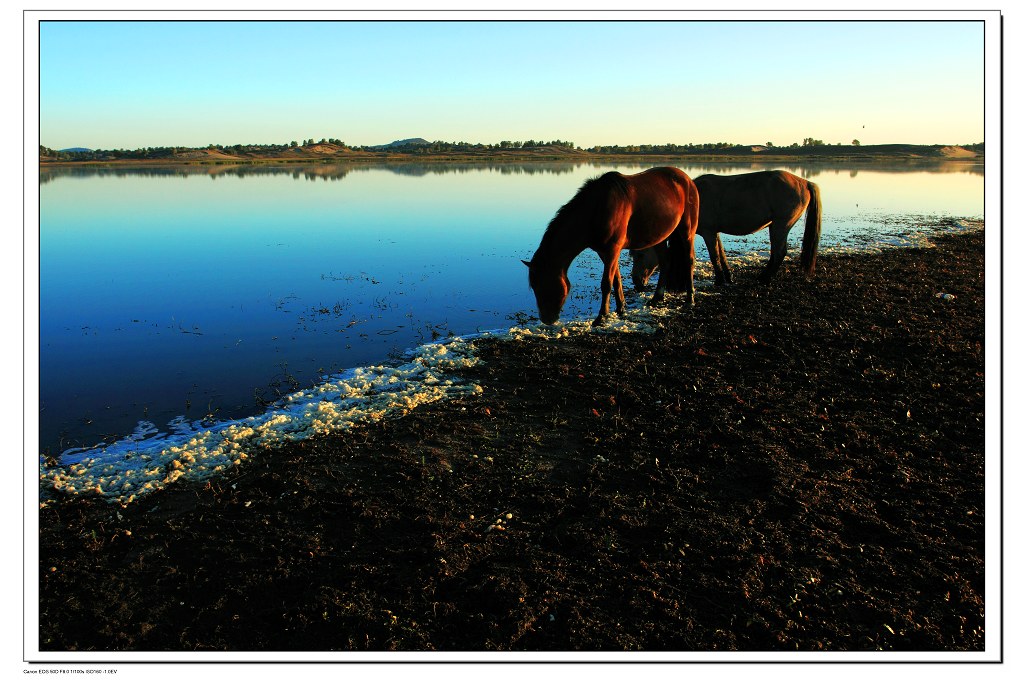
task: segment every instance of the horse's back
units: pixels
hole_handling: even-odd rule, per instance
[[[694,189],[693,180],[682,170],[672,167],[655,167],[630,176],[624,176],[630,183],[636,193],[637,200],[656,200],[678,203],[684,208],[688,197]]]
[[[699,191],[717,191],[748,192],[761,190],[776,191],[783,191],[782,188],[801,188],[808,182],[800,177],[783,170],[768,170],[732,175],[705,174],[693,179]]]
[[[767,199],[772,202],[774,210],[781,213],[802,213],[806,208],[810,197],[809,182],[803,178],[783,170],[764,171],[772,175],[767,176]]]
[[[744,231],[761,228],[774,218],[806,209],[809,198],[808,181],[787,171],[779,170],[769,170],[733,175],[705,174],[694,179],[701,201],[701,230],[724,231],[728,229],[738,229]]]
[[[649,178],[655,180],[671,183],[685,188],[692,184],[693,180],[685,172],[678,168],[672,167],[655,167],[629,177],[640,180]]]
[[[696,215],[696,189],[691,178],[677,167],[655,167],[633,175],[623,176],[630,185],[629,212],[626,247],[640,249],[649,247],[666,239],[684,219],[689,209]]]

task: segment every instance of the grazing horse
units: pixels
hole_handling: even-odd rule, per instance
[[[630,255],[633,263],[631,271],[631,277],[635,291],[645,291],[650,277],[658,270],[658,259],[653,249],[645,249],[641,250],[630,250]]]
[[[769,260],[758,280],[766,284],[780,268],[787,251],[789,231],[806,210],[805,226],[801,254],[801,266],[808,275],[814,272],[821,226],[821,201],[819,188],[816,184],[785,171],[775,170],[724,176],[709,174],[700,176],[694,180],[700,195],[700,212],[697,232],[705,241],[714,271],[716,284],[731,284],[732,278],[719,234],[749,235],[768,227],[771,247]],[[632,274],[634,285],[641,289],[658,266],[648,252],[632,252],[634,263]]]
[[[619,269],[619,256],[622,249],[653,249],[663,270],[671,272],[674,267],[689,268],[689,285],[685,287],[693,306],[694,239],[699,211],[698,192],[692,180],[678,168],[659,167],[633,175],[610,172],[586,182],[571,200],[561,207],[550,222],[532,259],[523,263],[529,268],[529,283],[535,294],[541,322],[553,325],[558,319],[570,288],[567,271],[572,261],[587,247],[597,252],[604,264],[601,286],[603,300],[593,325],[602,325],[609,315],[610,294],[614,291],[617,311],[621,316],[626,308]],[[663,300],[664,285],[660,282],[651,304]],[[676,255],[669,263],[667,240],[671,235]]]

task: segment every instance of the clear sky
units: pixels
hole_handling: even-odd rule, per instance
[[[335,137],[351,145],[380,144],[403,138],[494,143],[504,140],[571,140],[579,146],[717,142],[787,145],[811,137],[828,142],[962,144],[984,141],[984,25],[978,21],[562,22],[411,22],[245,22],[184,21],[156,22],[46,21],[40,24],[40,143],[49,147],[125,148],[277,143]]]

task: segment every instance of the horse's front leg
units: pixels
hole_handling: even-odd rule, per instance
[[[721,266],[722,276],[722,281],[718,282],[718,277],[716,272],[716,284],[731,284],[732,280],[731,271],[729,267],[726,255],[721,240],[719,233],[716,237],[716,250],[717,248],[719,262]]]
[[[721,285],[731,283],[731,276],[720,237],[720,233],[702,234],[714,272],[715,285]]]
[[[616,312],[621,317],[625,316],[626,310],[626,305],[621,276],[621,270],[617,259],[614,266],[614,275],[613,290],[616,300]]]
[[[610,314],[610,300],[617,268],[614,266],[617,264],[618,252],[614,254],[600,254],[604,265],[601,283],[601,301],[598,315],[593,322],[593,326],[599,326],[603,325]]]
[[[719,252],[717,248],[719,233],[705,233],[701,235],[705,243],[713,270],[716,285],[722,283],[723,278],[719,256]]]

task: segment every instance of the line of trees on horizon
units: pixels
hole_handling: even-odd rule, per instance
[[[87,160],[149,159],[179,157],[183,154],[205,150],[218,151],[229,154],[272,154],[317,145],[331,144],[342,149],[367,152],[389,151],[422,155],[483,152],[497,150],[526,150],[548,148],[575,150],[598,154],[688,154],[704,152],[722,152],[732,148],[752,146],[726,142],[611,145],[598,145],[587,148],[577,147],[574,142],[557,139],[548,141],[533,140],[519,141],[503,140],[494,144],[444,141],[425,142],[419,141],[398,145],[350,146],[338,138],[302,139],[283,144],[245,144],[223,145],[210,144],[205,147],[149,147],[133,149],[75,149],[55,150],[40,144],[39,149],[40,156],[64,161]],[[786,146],[778,146],[769,141],[759,146],[779,150],[831,146],[847,146],[841,143],[828,143],[808,136],[800,143],[794,142]],[[984,152],[984,142],[957,145],[971,151]],[[849,146],[860,147],[860,141],[854,138]]]

